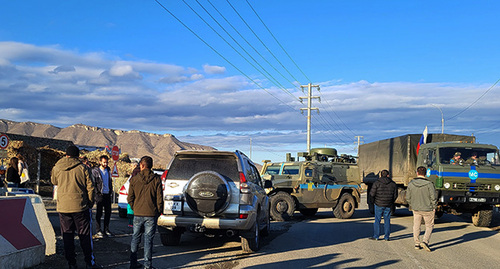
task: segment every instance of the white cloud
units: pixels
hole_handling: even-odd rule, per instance
[[[221,66],[213,66],[206,64],[204,65],[203,66],[204,72],[208,74],[224,74],[226,72],[226,68]]]

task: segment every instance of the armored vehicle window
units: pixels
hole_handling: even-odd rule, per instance
[[[276,175],[279,174],[279,173],[281,166],[280,164],[272,164],[274,165],[267,166],[265,171],[264,174],[272,175]]]
[[[284,166],[282,174],[298,175],[299,173],[299,165],[288,165]]]
[[[238,181],[239,179],[239,175],[237,161],[234,156],[222,155],[214,156],[216,155],[192,155],[184,156],[180,155],[174,159],[170,167],[167,175],[167,179],[188,179],[198,172],[207,171],[214,171],[228,178]]]
[[[313,169],[308,168],[307,170],[306,168],[304,172],[306,177],[312,177],[313,175]]]

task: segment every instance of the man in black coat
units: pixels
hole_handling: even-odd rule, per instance
[[[389,172],[386,170],[382,170],[380,174],[380,178],[374,183],[370,192],[369,195],[374,201],[375,222],[374,220],[374,235],[369,239],[375,240],[379,240],[380,232],[380,223],[383,215],[384,221],[384,240],[389,241],[390,239],[390,220],[391,210],[398,195],[397,186],[395,182],[389,177]]]

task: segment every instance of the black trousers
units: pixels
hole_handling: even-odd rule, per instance
[[[96,232],[100,231],[104,232],[109,230],[109,226],[111,214],[111,194],[102,194],[102,200],[96,204]],[[103,228],[105,229],[101,229],[101,220],[103,211],[104,209],[104,223]]]
[[[87,265],[91,265],[95,264],[95,258],[93,254],[93,248],[91,227],[91,209],[75,213],[59,213],[60,223],[64,246],[65,256],[69,264],[72,265],[76,265],[76,259],[74,239],[74,232],[78,234],[80,245],[84,254],[84,260]]]

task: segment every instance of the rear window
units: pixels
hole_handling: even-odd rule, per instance
[[[167,179],[188,179],[198,172],[207,171],[213,171],[218,173],[230,180],[239,181],[239,175],[236,157],[228,155],[207,155],[209,156],[201,155],[180,155],[175,158],[171,164],[167,175]]]

